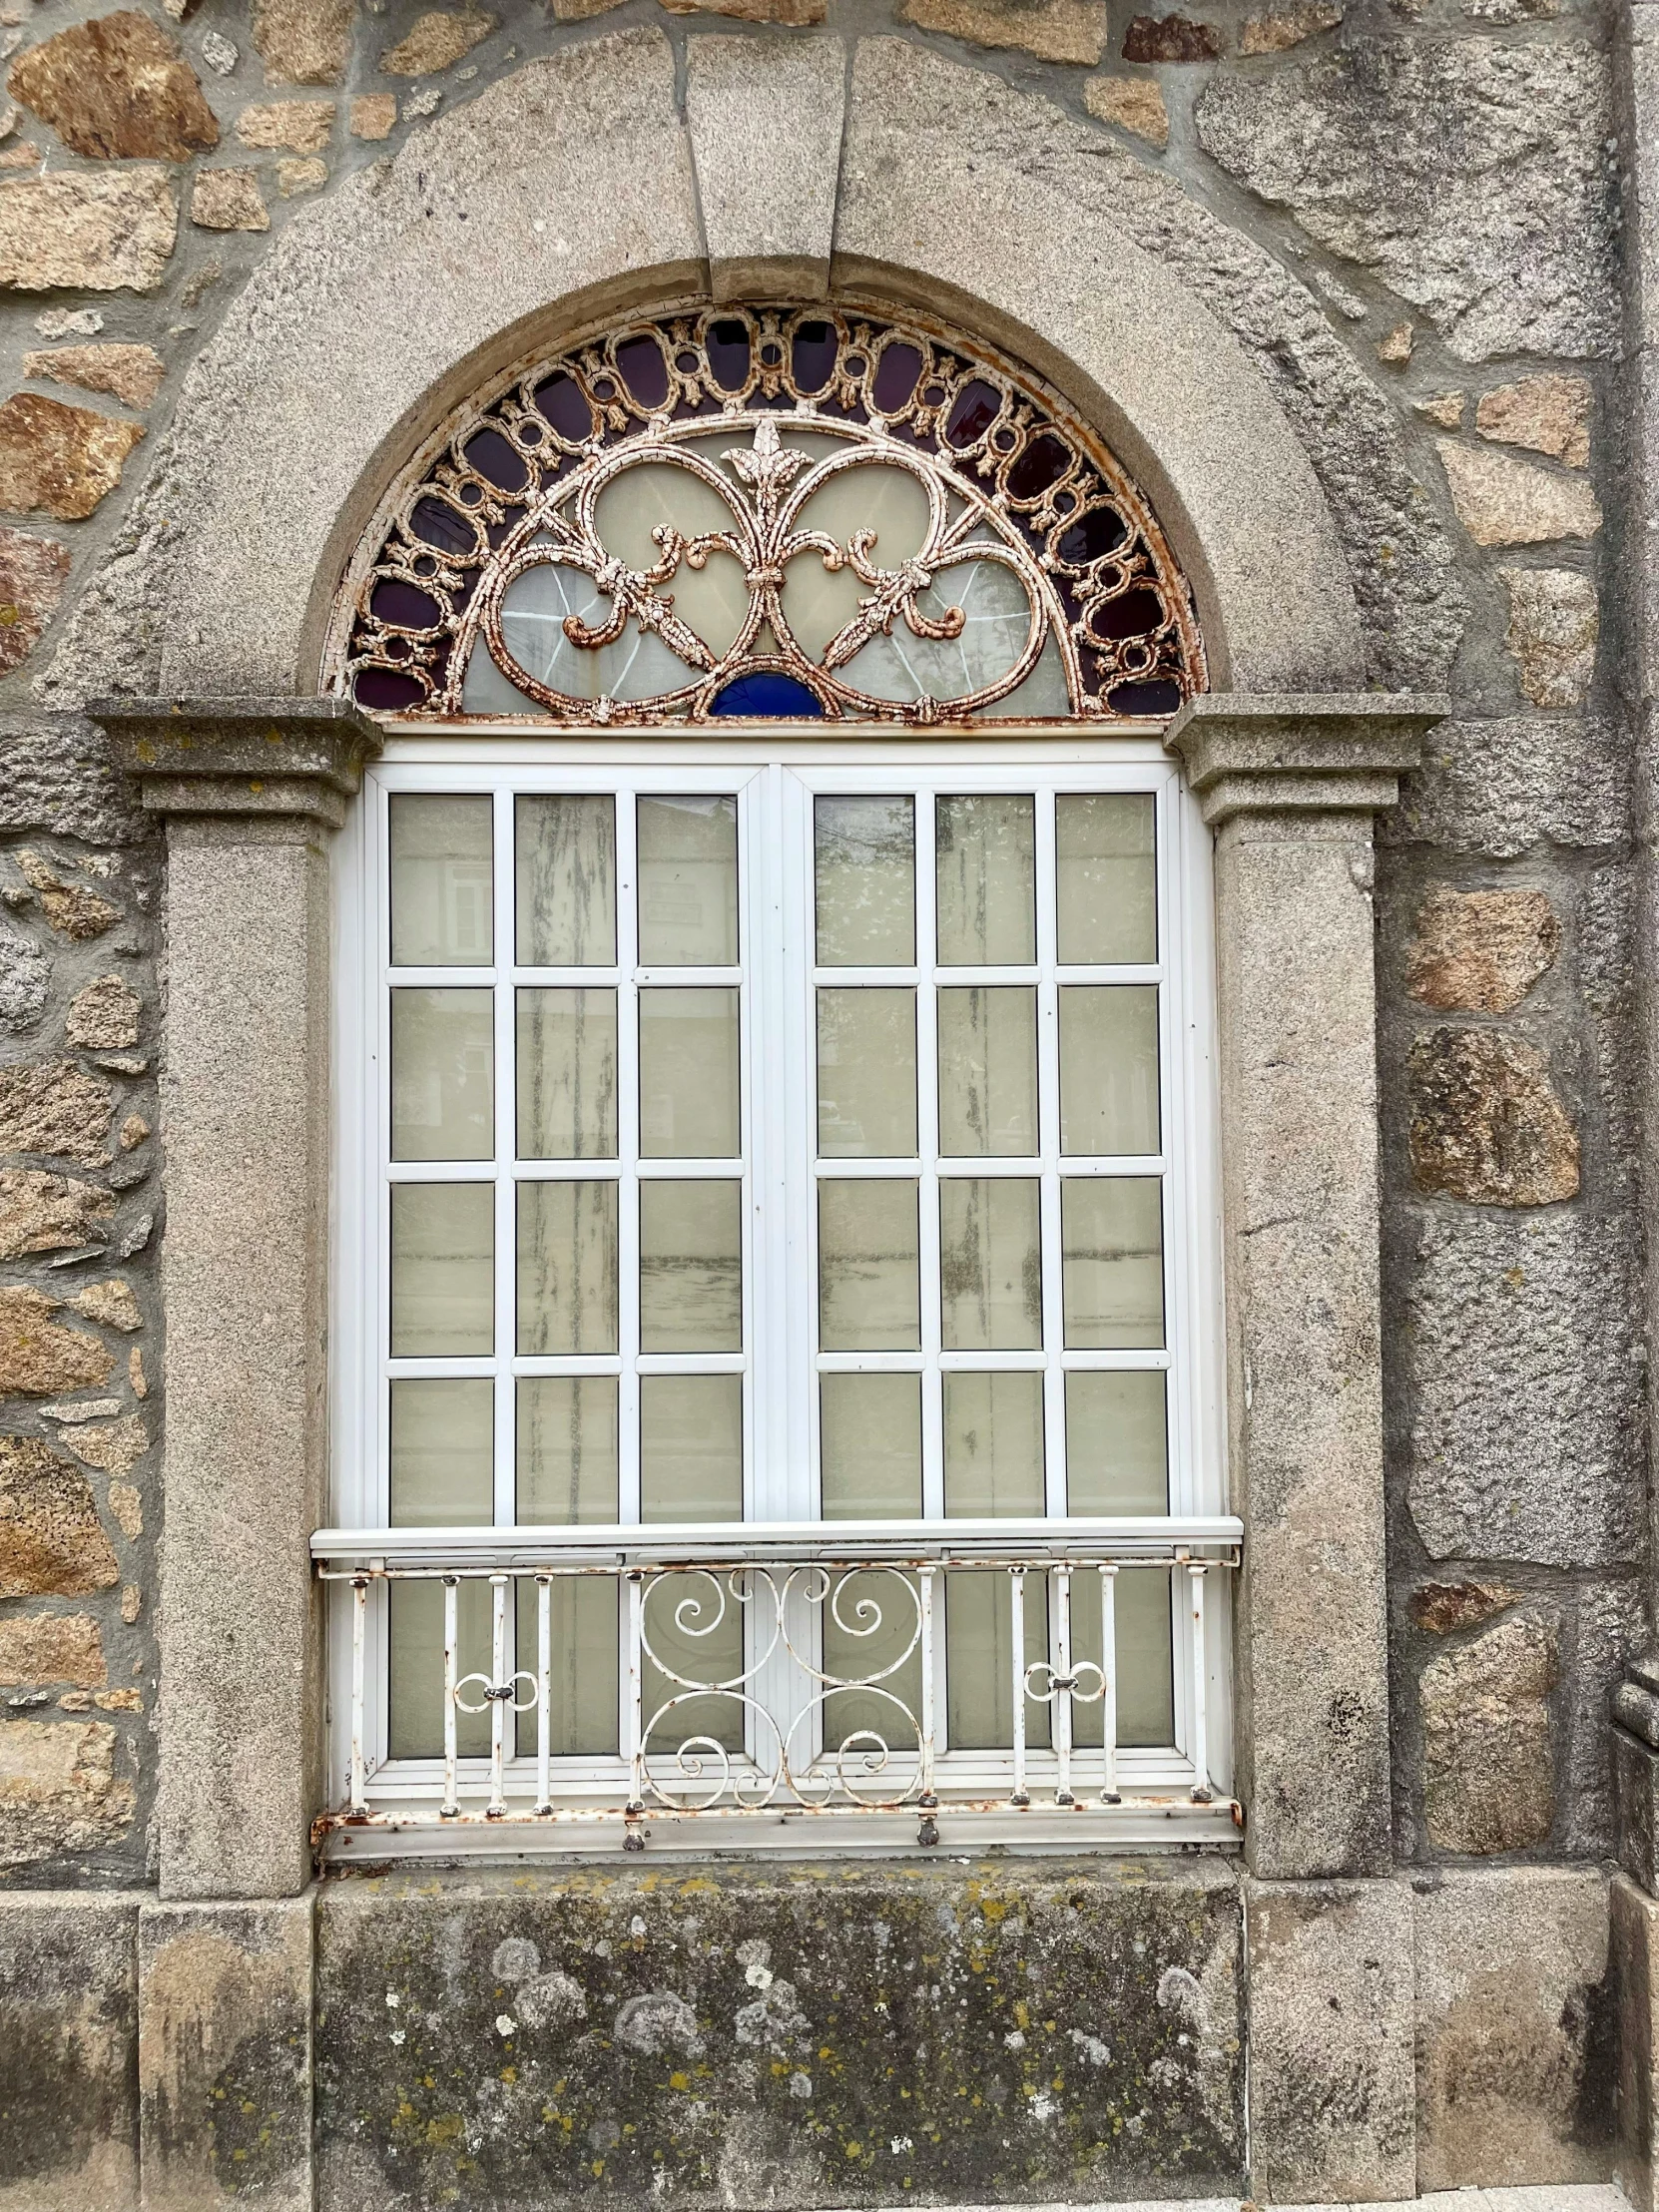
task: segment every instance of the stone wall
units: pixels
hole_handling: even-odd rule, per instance
[[[1140,13],[1121,0],[152,0],[114,11],[69,0],[14,0],[0,11],[11,104],[0,124],[0,1869],[18,1883],[143,1880],[151,1789],[160,1336],[154,1077],[164,1067],[159,850],[80,712],[88,690],[156,688],[159,592],[188,466],[168,434],[196,354],[288,225],[527,59],[640,22],[666,27],[678,57],[706,31],[761,22],[912,42],[921,107],[962,81],[926,73],[927,52],[976,72],[970,136],[988,133],[1179,270],[1257,362],[1310,456],[1344,538],[1376,686],[1449,686],[1457,708],[1383,832],[1379,877],[1397,1849],[1412,1862],[1603,1856],[1611,1839],[1602,1721],[1607,1691],[1641,1625],[1645,1542],[1631,740],[1604,549],[1624,525],[1618,380],[1621,194],[1605,20],[1586,0],[1231,0],[1186,14]]]

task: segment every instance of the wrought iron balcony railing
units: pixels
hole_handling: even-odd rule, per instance
[[[888,1523],[875,1530],[819,1523],[680,1527],[322,1530],[311,1540],[318,1576],[335,1589],[340,1643],[334,1710],[349,1703],[349,1756],[339,1769],[339,1804],[315,1824],[321,1850],[440,1849],[483,1827],[510,1850],[578,1846],[582,1828],[632,1851],[690,1825],[738,1821],[746,1844],[758,1825],[791,1830],[836,1815],[860,1843],[952,1840],[993,1840],[1085,1841],[1077,1820],[1124,1842],[1223,1833],[1239,1812],[1212,1782],[1212,1689],[1226,1644],[1208,1591],[1239,1560],[1240,1522],[1214,1517],[1167,1520]],[[620,1721],[612,1757],[559,1757],[560,1695],[571,1696],[571,1663],[554,1666],[555,1630],[580,1578],[608,1577],[621,1588]],[[1119,1741],[1118,1593],[1126,1576],[1161,1578],[1170,1599],[1172,1748],[1127,1750]],[[385,1760],[386,1585],[435,1583],[442,1596],[425,1652],[442,1748],[427,1759]],[[941,1606],[952,1576],[972,1574],[992,1600],[1002,1681],[995,1686],[978,1651],[979,1727],[974,1751],[950,1745],[942,1691],[948,1658]],[[463,1589],[488,1589],[487,1666],[463,1662]],[[488,1752],[461,1747],[466,1720],[487,1715]]]

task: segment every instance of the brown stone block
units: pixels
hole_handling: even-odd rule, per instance
[[[81,989],[71,1002],[66,1019],[66,1040],[71,1044],[93,1050],[121,1050],[138,1042],[142,1000],[119,976],[101,976]]]
[[[113,343],[66,346],[26,352],[23,362],[24,376],[44,378],[107,393],[135,407],[147,407],[156,395],[165,374],[165,363],[151,345]]]
[[[1474,422],[1478,433],[1487,439],[1543,452],[1574,468],[1587,466],[1590,452],[1589,425],[1594,391],[1586,378],[1548,372],[1491,389],[1479,398]]]
[[[350,51],[355,0],[257,0],[252,34],[269,82],[326,86],[341,81]]]
[[[1089,79],[1084,88],[1085,103],[1092,115],[1127,130],[1161,150],[1167,147],[1169,138],[1169,117],[1161,88],[1155,79],[1102,76]]]
[[[144,436],[143,426],[37,394],[20,391],[0,405],[0,506],[15,511],[45,510],[60,519],[85,519],[119,485],[128,452]]]
[[[256,171],[247,168],[215,168],[197,173],[190,205],[191,220],[197,227],[221,231],[265,232],[272,228]]]
[[[135,2212],[139,2202],[137,2079],[137,1896],[79,1891],[0,1892],[0,2203],[23,2212]]]
[[[107,1166],[111,1160],[108,1141],[113,1111],[113,1093],[107,1080],[87,1073],[68,1060],[58,1059],[0,1067],[0,1153],[34,1153],[61,1157],[83,1166]]]
[[[1600,608],[1594,584],[1588,576],[1570,570],[1503,567],[1497,572],[1509,595],[1510,613],[1505,643],[1518,664],[1520,688],[1534,706],[1556,710],[1583,706],[1593,679],[1600,624]]]
[[[403,39],[381,53],[379,67],[383,73],[401,77],[438,73],[451,67],[496,28],[497,17],[468,6],[454,14],[431,11],[420,16]]]
[[[125,1332],[132,1332],[141,1327],[141,1315],[130,1285],[118,1278],[108,1281],[89,1284],[69,1302],[71,1308],[90,1319]]]
[[[1602,512],[1589,484],[1581,479],[1555,474],[1510,456],[1442,439],[1437,444],[1456,515],[1475,544],[1488,548],[1594,536],[1601,526]]]
[[[1431,889],[1418,910],[1415,934],[1407,953],[1406,982],[1411,995],[1436,1010],[1500,1014],[1512,1011],[1553,963],[1560,944],[1560,928],[1547,894],[1540,890],[1499,890],[1462,892],[1442,884]]]
[[[118,907],[84,885],[66,885],[51,863],[30,847],[21,847],[16,854],[18,866],[32,888],[40,894],[43,912],[54,929],[75,939],[89,939],[100,935],[122,917]]]
[[[1559,1639],[1554,1621],[1525,1616],[1499,1624],[1431,1658],[1418,1684],[1423,1732],[1425,1827],[1435,1849],[1475,1857],[1536,1848],[1548,1841],[1555,1817],[1553,1728],[1550,1700],[1560,1674]]]
[[[903,21],[987,47],[1022,50],[1050,62],[1097,65],[1103,56],[1107,32],[1106,0],[906,0],[899,13]]]
[[[142,1415],[134,1413],[109,1422],[75,1423],[59,1428],[60,1439],[85,1463],[113,1476],[125,1476],[150,1447],[150,1433]],[[135,1517],[130,1507],[125,1513],[117,1507],[112,1486],[111,1503],[129,1538],[141,1533],[141,1526],[127,1525]]]
[[[70,1685],[88,1689],[104,1688],[108,1678],[98,1623],[86,1614],[0,1615],[0,1686]]]
[[[40,1438],[0,1434],[0,1598],[45,1595],[82,1596],[113,1586],[120,1578],[114,1552],[100,1520],[85,1476]]]
[[[1441,1582],[1424,1584],[1412,1593],[1410,1604],[1411,1616],[1416,1625],[1434,1635],[1446,1635],[1479,1625],[1518,1601],[1521,1593],[1504,1585],[1469,1581],[1450,1583]]]
[[[151,291],[162,281],[177,239],[178,210],[167,172],[161,167],[119,172],[65,173],[0,185],[0,286],[29,291],[71,289]]]
[[[62,1854],[86,1854],[121,1841],[137,1813],[134,1783],[115,1773],[117,1731],[105,1722],[0,1720],[0,1869],[34,1865]]]
[[[0,674],[8,673],[22,663],[38,641],[60,598],[71,569],[71,556],[63,545],[17,530],[0,528]]]
[[[329,144],[337,111],[335,102],[296,100],[251,104],[240,113],[236,125],[237,136],[246,147],[258,150],[278,149],[300,154],[312,154],[324,151]]]
[[[36,1170],[0,1170],[0,1259],[15,1259],[38,1252],[76,1249],[103,1243],[116,1205],[112,1194],[94,1185]]]
[[[382,141],[388,137],[397,120],[397,100],[395,94],[359,96],[351,101],[349,112],[349,130],[352,137],[365,141]]]
[[[1123,58],[1135,63],[1187,63],[1215,59],[1222,53],[1222,38],[1211,24],[1174,13],[1164,17],[1138,15],[1130,21],[1123,44]]]
[[[122,10],[100,19],[75,25],[25,52],[12,67],[7,90],[53,128],[73,151],[95,159],[143,158],[182,161],[219,144],[219,126],[177,41],[136,10]]]
[[[101,1385],[112,1371],[115,1359],[101,1341],[81,1330],[64,1327],[48,1318],[61,1307],[61,1302],[25,1285],[0,1289],[0,1396],[16,1394],[45,1395]]]
[[[1575,1196],[1579,1186],[1579,1145],[1576,1132],[1552,1086],[1545,1057],[1518,1037],[1496,1029],[1444,1027],[1421,1034],[1411,1046],[1408,1065],[1412,1104],[1409,1142],[1413,1179],[1418,1190],[1485,1205],[1531,1206],[1555,1204]]]
[[[1242,29],[1239,50],[1243,55],[1264,54],[1285,51],[1341,24],[1345,12],[1338,0],[1294,0],[1294,4],[1278,7],[1247,19]]]

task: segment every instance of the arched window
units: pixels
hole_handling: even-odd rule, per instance
[[[342,1521],[375,1530],[379,1572],[358,1578],[336,1709],[354,1713],[350,1804],[395,1822],[692,1820],[702,1811],[916,1816],[1001,1805],[1017,1839],[1038,1819],[1158,1798],[1203,1821],[1224,1756],[1205,1724],[1225,1634],[1204,1565],[1228,1553],[1220,1468],[1207,944],[1209,842],[1157,732],[1205,676],[1190,596],[1144,499],[1088,429],[1025,371],[920,323],[824,306],[707,309],[637,322],[513,373],[455,412],[396,480],[346,573],[332,630],[330,680],[386,719],[348,849],[336,1446]]]

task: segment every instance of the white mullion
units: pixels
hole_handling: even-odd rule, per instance
[[[502,781],[493,794],[494,846],[492,863],[494,954],[495,1127],[494,1131],[495,1221],[494,1520],[508,1526],[516,1520],[514,1362],[516,1347],[516,1191],[513,1171],[516,1154],[516,995],[513,977],[515,908],[515,800],[509,783]]]
[[[362,1406],[362,1468],[356,1479],[366,1487],[370,1519],[389,1526],[389,1384],[384,1372],[390,1344],[390,1195],[386,1171],[391,1154],[389,791],[376,775],[369,781],[369,805],[365,808],[363,868],[358,894],[368,904],[368,925],[362,930],[360,979],[369,1000],[366,1028],[373,1041],[366,1083],[359,1095],[371,1135],[366,1147],[370,1198],[365,1249],[359,1245],[369,1297],[371,1342],[378,1357],[372,1363]],[[371,1771],[385,1764],[389,1747],[390,1661],[390,1585],[378,1589],[371,1610],[372,1651],[366,1653],[367,1679],[374,1685],[373,1714],[366,1745]],[[344,1726],[348,1737],[350,1722],[347,1706]]]
[[[618,1087],[618,1341],[620,1361],[618,1423],[619,1519],[628,1524],[641,1519],[639,1352],[639,1073],[637,784],[633,778],[618,779],[615,786]],[[626,1695],[626,1664],[621,1672]]]
[[[929,788],[917,791],[914,804],[915,855],[915,916],[918,975],[915,1004],[918,1144],[920,1163],[918,1190],[921,1352],[922,1514],[933,1519],[944,1514],[942,1376],[939,1361],[942,1329],[937,1155],[938,1151],[936,929],[936,793]]]
[[[1040,1262],[1042,1333],[1044,1356],[1044,1448],[1046,1509],[1050,1515],[1064,1516],[1067,1510],[1064,1349],[1062,1202],[1060,1171],[1060,1120],[1057,955],[1056,794],[1050,787],[1036,794],[1036,939],[1040,980],[1037,987]]]
[[[775,1132],[780,1154],[767,1186],[775,1201],[768,1242],[772,1273],[764,1288],[769,1309],[786,1320],[772,1340],[783,1363],[773,1371],[770,1387],[783,1406],[778,1433],[793,1515],[813,1520],[820,1516],[818,1390],[814,1360],[817,1348],[818,1266],[816,1151],[816,993],[810,981],[816,954],[814,897],[816,833],[814,796],[799,778],[777,769],[780,921],[776,930],[780,1017]]]

